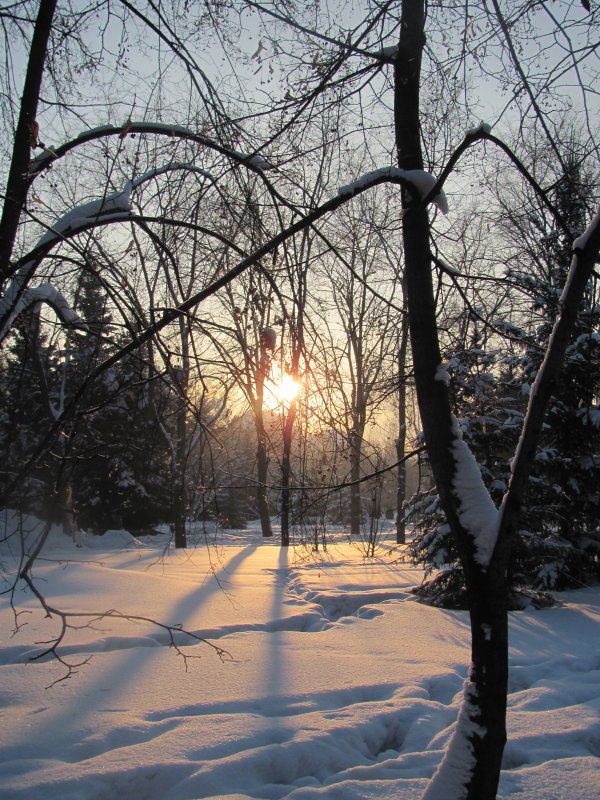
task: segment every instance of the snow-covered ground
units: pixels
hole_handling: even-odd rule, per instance
[[[86,612],[118,611],[184,627],[227,651],[221,658],[212,647],[179,635],[188,666],[171,645],[168,630],[146,623],[112,618],[69,630],[59,654],[72,665],[92,657],[64,682],[65,667],[54,659],[30,660],[59,629],[59,621],[44,618],[34,597],[20,583],[14,596],[20,630],[15,634],[10,595],[2,595],[0,607],[0,797],[4,800],[143,800],[191,800],[195,798],[326,800],[416,800],[436,767],[453,728],[469,656],[469,628],[465,613],[433,609],[414,602],[408,588],[421,580],[421,572],[398,562],[390,536],[372,560],[365,560],[359,547],[340,540],[318,554],[263,542],[255,526],[247,531],[196,536],[193,548],[175,552],[164,535],[136,540],[124,532],[109,532],[103,537],[85,536],[79,549],[59,530],[53,530],[33,571],[39,588],[53,606],[63,611]],[[600,589],[585,588],[561,596],[558,608],[512,614],[509,737],[499,797],[520,800],[597,800],[600,793]],[[17,539],[10,537],[0,545],[0,560],[6,589],[19,568]],[[83,617],[70,620],[76,627],[90,621]]]

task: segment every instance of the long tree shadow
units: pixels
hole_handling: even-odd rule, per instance
[[[96,749],[99,756],[103,749],[93,723],[94,715],[99,713],[130,714],[127,692],[123,693],[123,689],[130,687],[132,696],[142,682],[143,673],[153,668],[153,662],[159,663],[158,659],[168,641],[160,642],[149,628],[144,634],[135,636],[131,645],[127,646],[127,636],[122,637],[121,644],[118,648],[107,647],[103,650],[119,649],[119,655],[113,653],[110,663],[99,672],[95,671],[92,665],[83,666],[70,681],[82,682],[82,691],[73,692],[67,703],[61,688],[48,689],[60,694],[54,708],[45,708],[43,713],[37,714],[35,731],[29,730],[28,735],[29,740],[39,738],[46,757],[68,762],[75,762],[90,756],[89,748],[80,740],[82,732],[89,733],[99,740]],[[216,593],[224,591],[223,586],[256,549],[258,545],[252,544],[245,547],[217,570],[213,570],[211,577],[201,585],[179,599],[168,612],[170,619],[157,621],[180,625],[192,611],[197,614],[199,609]],[[140,658],[140,646],[149,647],[144,657]],[[87,652],[84,646],[75,650],[79,654]],[[183,672],[185,667],[174,664],[173,670],[179,669]],[[95,681],[90,680],[90,672],[95,672]],[[156,700],[150,696],[147,703],[152,704]],[[100,698],[106,707],[99,707]],[[150,608],[146,615],[152,617]],[[82,703],[82,695],[87,700]]]
[[[263,679],[259,687],[263,708],[269,708],[278,710],[264,716],[264,726],[268,731],[268,739],[273,742],[284,742],[290,738],[291,730],[287,710],[288,703],[286,699],[289,692],[289,674],[286,674],[286,646],[289,632],[283,628],[264,632],[264,644],[261,650],[263,657],[262,665]],[[273,620],[282,619],[284,615],[284,602],[288,585],[289,569],[288,548],[282,547],[279,553],[277,568],[272,571],[273,579],[269,619]]]

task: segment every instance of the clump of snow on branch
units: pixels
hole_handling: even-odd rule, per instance
[[[74,207],[56,220],[53,224],[39,239],[34,250],[43,247],[47,249],[59,241],[67,234],[72,234],[100,221],[118,222],[127,220],[132,211],[131,196],[132,191],[144,183],[169,171],[181,169],[198,173],[207,178],[213,180],[211,174],[191,163],[171,162],[160,167],[152,169],[133,180],[128,180],[122,189]],[[0,319],[5,319],[0,332],[0,341],[5,338],[17,318],[30,306],[37,303],[46,303],[53,307],[57,314],[65,324],[85,327],[78,316],[58,290],[48,283],[34,288],[25,287],[36,267],[36,260],[30,257],[21,266],[0,301]]]
[[[36,259],[28,258],[21,266],[0,300],[0,319],[4,319],[0,335],[0,341],[7,335],[14,322],[24,310],[34,304],[45,302],[52,306],[63,321],[68,324],[80,324],[80,319],[59,291],[48,283],[34,288],[26,286],[36,266]],[[38,241],[34,250],[41,248],[48,249],[68,233],[72,233],[84,228],[100,220],[126,220],[131,211],[131,201],[132,181],[127,181],[123,189],[79,205],[73,208],[54,222]]]
[[[399,50],[398,45],[393,45],[391,46],[387,46],[378,51],[377,55],[381,56],[385,58],[389,58],[394,59],[397,55]]]
[[[50,284],[46,283],[34,288],[24,289],[15,303],[15,293],[9,295],[9,291],[0,301],[0,318],[11,309],[0,331],[0,342],[6,337],[15,321],[25,310],[34,305],[44,303],[51,306],[63,322],[68,325],[76,326],[86,329],[85,325],[77,314],[70,306],[68,302],[60,292]]]
[[[492,126],[485,122],[481,122],[480,124],[467,130],[464,137],[476,137],[482,134],[491,134]]]
[[[241,159],[245,163],[259,170],[263,170],[274,169],[274,166],[259,154],[247,154],[233,150],[233,154]]]
[[[75,231],[99,220],[112,219],[116,216],[121,217],[131,212],[131,201],[132,181],[127,181],[123,189],[85,203],[76,206],[57,220],[52,226],[39,240],[37,244],[38,247],[62,237],[65,233]]]
[[[600,227],[600,207],[599,207],[587,228],[579,237],[577,237],[573,243],[573,248],[575,251],[582,250],[586,247],[588,241],[593,232],[595,232],[596,228]]]
[[[53,146],[51,147],[45,147],[40,154],[29,162],[28,172],[29,176],[34,176],[42,171],[44,168],[58,157]]]
[[[448,371],[448,363],[439,364],[437,368],[434,376],[434,380],[441,382],[446,386],[450,386],[451,379],[450,375]]]
[[[600,407],[596,405],[592,406],[587,406],[578,410],[577,415],[583,422],[583,424],[588,424],[596,428],[600,429]]]
[[[472,773],[475,765],[475,759],[472,742],[474,737],[483,738],[486,732],[484,728],[474,721],[480,712],[477,701],[477,691],[474,683],[467,679],[464,685],[462,702],[455,729],[443,759],[420,800],[462,800],[467,797],[467,789],[465,782]]]
[[[406,170],[394,167],[386,167],[369,172],[349,184],[339,187],[338,195],[353,195],[357,191],[361,190],[377,182],[382,178],[391,178],[410,185],[416,189],[422,200],[434,189],[437,181],[434,175],[424,170]],[[442,190],[432,198],[432,202],[444,215],[448,213],[448,202],[445,194]]]
[[[485,569],[489,565],[497,539],[498,527],[498,512],[486,488],[477,462],[473,454],[463,439],[457,420],[453,417],[453,430],[454,440],[452,452],[456,467],[453,485],[454,492],[459,501],[458,515],[462,526],[474,541],[476,561]]]

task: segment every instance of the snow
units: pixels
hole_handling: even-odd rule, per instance
[[[58,528],[52,529],[34,571],[37,583],[55,607],[82,612],[114,609],[171,623],[208,637],[231,655],[222,662],[212,648],[181,636],[187,671],[163,628],[114,618],[69,630],[61,654],[76,663],[92,656],[70,679],[46,688],[65,674],[64,667],[51,658],[29,661],[58,629],[58,622],[44,618],[31,595],[20,582],[14,595],[23,625],[15,635],[9,595],[0,597],[0,668],[3,724],[0,728],[0,796],[9,800],[102,800],[106,798],[250,800],[414,800],[421,796],[456,731],[464,732],[470,721],[456,725],[469,659],[468,615],[417,604],[408,589],[422,579],[422,572],[399,562],[393,535],[384,539],[375,560],[364,559],[362,550],[338,535],[324,554],[293,547],[287,552],[261,537],[256,523],[246,531],[191,533],[192,548],[175,552],[167,534],[136,538],[123,531],[110,531],[100,538],[84,533],[80,549]],[[509,739],[499,793],[500,800],[597,800],[600,781],[600,588],[561,594],[561,606],[510,614]],[[20,540],[14,535],[0,542],[0,561],[6,588],[19,568]],[[26,517],[26,549],[30,552],[41,529]],[[436,781],[431,784],[429,799],[456,800]],[[470,753],[463,737],[464,759]]]
[[[57,158],[57,155],[55,151],[55,146],[47,147],[37,156],[29,162],[28,171],[28,175],[31,176],[35,175],[40,172],[51,162]]]
[[[590,406],[582,408],[577,411],[577,416],[582,419],[584,424],[588,424],[596,428],[600,429],[600,406]]]
[[[67,232],[74,231],[96,221],[101,218],[106,219],[120,218],[131,212],[131,206],[130,197],[132,189],[132,181],[127,181],[123,189],[74,207],[54,222],[52,226],[38,241],[36,247],[53,242]]]
[[[178,124],[164,123],[145,121],[137,121],[132,123],[135,127],[136,131],[144,131],[153,132],[160,130],[172,135],[177,134],[193,137],[199,135],[189,128]]]
[[[463,702],[459,711],[456,725],[445,754],[436,772],[423,795],[423,800],[461,800],[466,797],[467,793],[464,783],[464,775],[470,773],[475,764],[472,745],[470,739],[475,736],[482,738],[486,731],[473,720],[478,712],[477,704],[473,702],[477,694],[475,686],[471,681],[467,680],[464,685],[463,694]]]
[[[490,124],[482,122],[480,124],[467,130],[465,134],[466,137],[476,137],[482,134],[490,135],[492,129]]]
[[[259,170],[265,170],[274,169],[274,166],[259,154],[248,154],[236,151],[232,151],[234,155],[241,159],[242,161]]]
[[[65,324],[78,326],[85,329],[85,325],[60,292],[50,284],[42,284],[34,288],[26,288],[21,291],[22,284],[26,277],[25,270],[21,269],[17,274],[0,300],[0,318],[7,315],[0,331],[0,342],[6,337],[15,321],[28,307],[40,303],[46,303],[53,307],[56,313]]]
[[[207,171],[189,162],[170,162],[158,168],[153,168],[132,181],[132,189],[134,189],[151,179],[155,178],[169,171],[184,170],[197,173],[209,179],[213,180],[213,176]]]
[[[450,374],[448,371],[448,363],[438,364],[438,366],[433,380],[441,382],[446,386],[450,386],[451,382]]]
[[[424,170],[406,170],[393,167],[385,167],[366,173],[356,180],[346,185],[338,187],[338,195],[353,195],[357,191],[364,189],[373,184],[381,178],[393,178],[411,184],[418,192],[421,198],[425,198],[433,189],[438,180],[432,174]],[[448,205],[446,196],[442,189],[432,200],[432,201],[444,216],[448,213]]]
[[[131,199],[132,191],[149,180],[170,171],[179,170],[184,170],[198,173],[207,178],[211,178],[211,174],[191,163],[183,162],[170,162],[150,170],[132,180],[127,181],[122,189],[85,203],[75,206],[53,223],[52,227],[38,240],[36,247],[56,241],[64,234],[82,228],[100,219],[118,221],[126,218],[132,212]]]
[[[474,456],[462,437],[458,422],[455,418],[453,424],[454,443],[452,451],[456,466],[453,489],[459,500],[459,519],[466,532],[472,537],[475,547],[475,558],[484,569],[489,565],[497,539],[498,525],[498,512],[483,481],[480,469]]]
[[[36,244],[35,250],[45,245],[50,246],[59,241],[65,234],[75,232],[101,219],[105,221],[125,221],[131,212],[131,192],[142,184],[167,172],[177,170],[184,170],[197,173],[211,180],[211,174],[191,163],[183,162],[170,162],[157,168],[152,169],[132,180],[126,182],[123,189],[74,207],[55,221],[51,227],[40,238]],[[60,292],[50,284],[44,284],[31,288],[24,288],[36,263],[31,258],[23,264],[0,300],[0,318],[8,315],[0,331],[0,342],[7,335],[18,316],[28,307],[35,303],[48,303],[53,307],[64,323],[83,326],[81,321]],[[105,130],[101,127],[87,132]],[[79,135],[84,136],[86,131]]]
[[[79,139],[91,136],[110,135],[115,132],[115,126],[105,124],[81,131],[77,137]]]
[[[391,46],[386,46],[380,49],[377,54],[383,57],[392,59],[396,58],[399,49],[397,45],[393,45]]]
[[[38,303],[46,303],[52,306],[58,315],[65,324],[78,326],[82,328],[86,327],[80,318],[70,306],[64,296],[50,284],[43,284],[37,287],[24,290],[19,298],[15,301],[16,292],[15,287],[9,288],[4,297],[0,298],[0,317],[10,311],[3,326],[0,330],[0,342],[6,337],[15,321],[25,309]]]
[[[0,300],[0,318],[7,315],[0,333],[0,342],[7,335],[18,316],[28,307],[34,303],[49,303],[66,324],[80,324],[80,320],[61,293],[50,284],[43,284],[36,287],[27,287],[26,285],[36,264],[35,259],[28,259],[21,266]],[[64,234],[82,229],[99,219],[117,221],[126,219],[131,211],[130,197],[132,189],[132,181],[127,181],[123,189],[74,207],[55,221],[52,226],[40,238],[36,244],[35,250],[44,246],[50,246],[61,239]]]
[[[589,239],[600,226],[600,207],[599,207],[586,229],[573,243],[573,247],[574,251],[579,251],[585,248]]]

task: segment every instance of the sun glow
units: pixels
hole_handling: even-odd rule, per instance
[[[299,382],[294,380],[292,376],[288,374],[283,374],[274,381],[268,381],[265,386],[265,396],[264,401],[267,408],[274,410],[280,406],[289,406],[297,397],[301,388]]]

